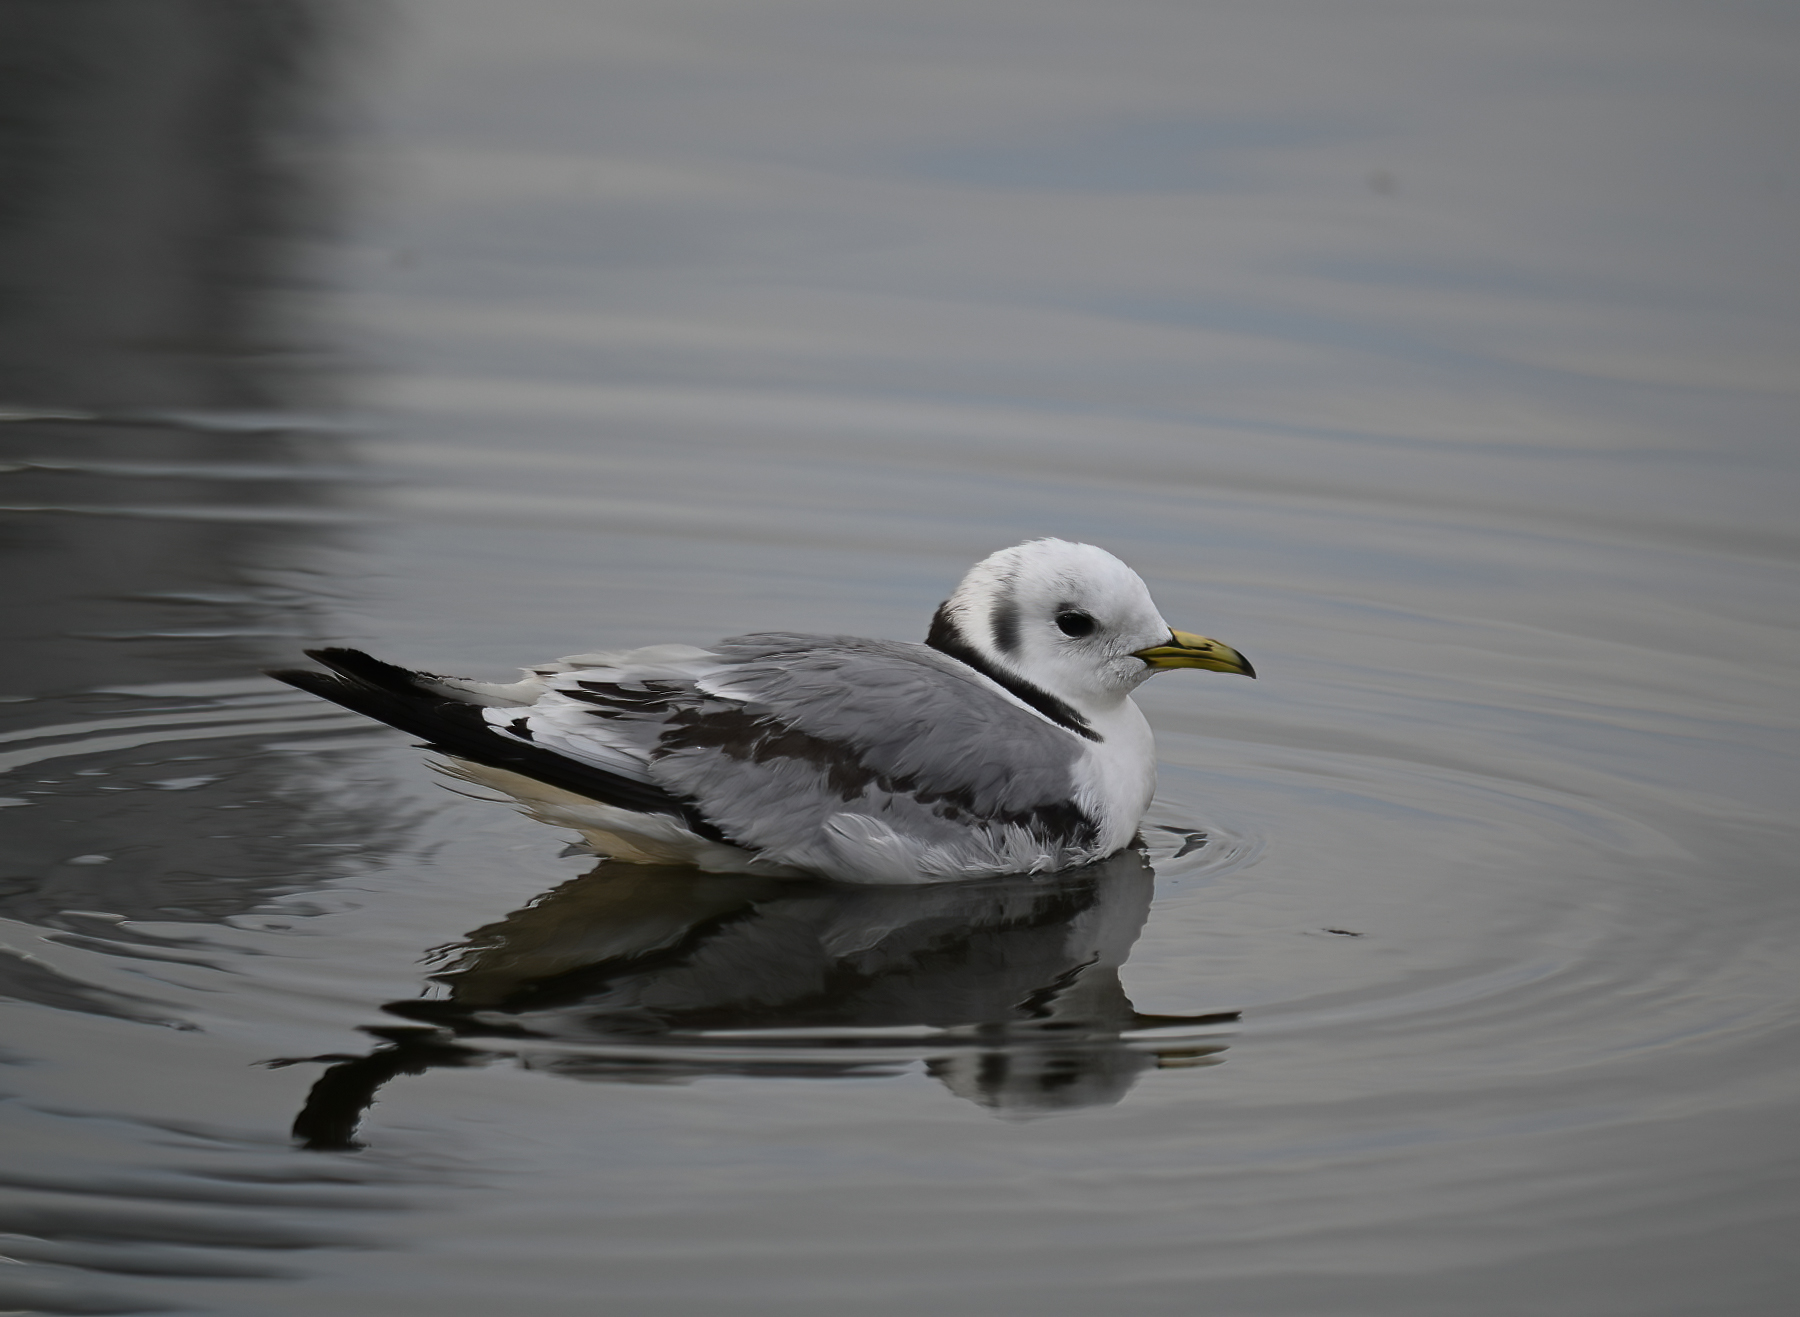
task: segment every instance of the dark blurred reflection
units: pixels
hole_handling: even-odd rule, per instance
[[[0,8],[0,397],[5,403],[94,409],[265,408],[280,399],[272,358],[295,347],[276,326],[270,291],[294,283],[293,240],[314,235],[331,207],[318,175],[323,117],[318,109],[335,49],[329,37],[338,9],[311,0],[10,0]]]
[[[55,1009],[8,1011],[6,1060],[59,1066],[75,1013],[159,1022],[169,1068],[187,1067],[184,994],[160,975],[209,963],[220,949],[166,925],[224,920],[280,893],[354,870],[411,826],[344,762],[304,748],[318,715],[253,679],[257,668],[320,629],[337,587],[319,559],[345,518],[345,489],[358,480],[342,429],[317,422],[329,378],[307,360],[290,312],[305,280],[300,251],[336,207],[320,107],[331,102],[344,10],[303,0],[5,0],[0,5],[0,699],[0,918],[11,922],[0,957],[0,996]],[[134,1165],[118,1085],[67,1092],[63,1106],[107,1109],[103,1126],[15,1101],[0,1122],[0,1230],[8,1236],[0,1309],[68,1313],[163,1311],[173,1305],[136,1293],[145,1277],[222,1281],[293,1275],[298,1252],[361,1241],[340,1210],[381,1205],[344,1175],[307,1178],[230,1142],[186,1139],[186,1163]],[[186,1137],[150,1123],[137,1128],[149,1149]],[[208,1156],[231,1156],[231,1178],[214,1177]]]
[[[448,967],[431,976],[443,994],[385,1008],[424,1025],[370,1028],[384,1044],[366,1057],[342,1057],[320,1078],[294,1128],[314,1149],[353,1148],[355,1127],[383,1082],[439,1066],[479,1065],[500,1055],[575,1079],[657,1083],[714,1075],[838,1078],[895,1074],[920,1063],[955,1094],[1005,1114],[1030,1115],[1115,1103],[1148,1068],[1208,1064],[1224,1047],[1206,1038],[1157,1041],[1127,1034],[1222,1025],[1236,1015],[1147,1016],[1133,1009],[1118,974],[1148,914],[1155,874],[1141,853],[1128,852],[1074,873],[915,888],[862,887],[708,875],[689,869],[604,864],[439,954]]]
[[[256,669],[325,629],[340,586],[324,563],[353,515],[348,492],[360,481],[345,429],[319,421],[330,379],[308,359],[291,310],[307,278],[301,254],[337,208],[327,107],[341,102],[349,10],[311,0],[9,0],[0,6],[0,575],[0,915],[86,937],[71,909],[132,918],[218,919],[318,877],[323,851],[294,844],[381,846],[402,824],[294,772],[291,755],[269,753],[270,736],[302,735],[316,715],[259,692]],[[101,1010],[97,993],[22,959],[0,956],[0,991],[54,1004]]]
[[[258,638],[306,628],[307,592],[263,579],[264,571],[292,573],[323,528],[343,519],[336,488],[348,479],[341,437],[299,417],[319,404],[326,373],[306,365],[291,313],[304,278],[300,253],[334,209],[324,104],[332,103],[342,65],[338,7],[309,0],[10,0],[0,7],[0,420],[0,553],[8,589],[0,593],[0,694],[11,696],[251,671],[270,647]]]

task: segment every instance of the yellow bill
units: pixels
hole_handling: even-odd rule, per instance
[[[1254,678],[1256,674],[1250,662],[1234,649],[1218,640],[1174,629],[1168,643],[1136,651],[1134,655],[1153,669],[1197,668],[1242,674]]]

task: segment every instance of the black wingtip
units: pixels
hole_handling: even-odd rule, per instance
[[[397,693],[416,694],[422,690],[422,681],[432,681],[436,675],[412,671],[378,659],[362,651],[345,647],[325,647],[304,651],[308,656],[343,677],[378,689]]]
[[[348,684],[343,679],[332,674],[309,669],[271,669],[262,669],[263,675],[310,693],[335,700],[334,692]]]
[[[724,834],[701,816],[692,804],[655,786],[619,776],[518,739],[504,736],[486,722],[481,706],[445,696],[422,685],[431,675],[416,673],[351,649],[327,648],[305,652],[332,670],[328,672],[305,669],[269,669],[266,675],[423,739],[428,749],[479,764],[508,771],[605,803],[636,812],[669,815],[709,841],[725,841]]]

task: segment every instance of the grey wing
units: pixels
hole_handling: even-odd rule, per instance
[[[784,865],[867,880],[896,881],[1066,867],[1093,857],[1098,827],[1072,800],[1082,741],[1009,698],[972,670],[927,646],[856,638],[767,634],[735,638],[706,651],[642,651],[565,660],[560,671],[537,670],[543,684],[530,708],[490,707],[483,714],[495,730],[660,789],[688,802],[730,841]]]
[[[965,665],[923,645],[840,637],[755,635],[718,644],[719,667],[695,682],[707,700],[671,714],[650,757],[654,782],[689,800],[732,840],[801,866],[827,871],[849,865],[882,870],[893,880],[1063,867],[1092,857],[1098,826],[1074,803],[1076,766],[1086,750],[1084,741],[1019,704]]]

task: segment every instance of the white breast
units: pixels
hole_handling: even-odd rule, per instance
[[[1155,747],[1150,727],[1134,701],[1127,697],[1112,709],[1090,716],[1094,730],[1105,739],[1091,744],[1075,770],[1075,795],[1078,804],[1100,825],[1098,852],[1106,855],[1130,843],[1154,793],[1156,782]]]

